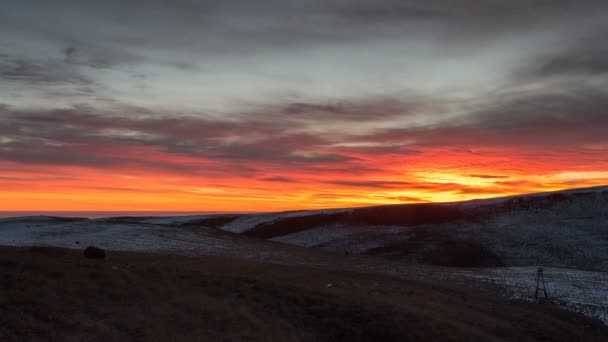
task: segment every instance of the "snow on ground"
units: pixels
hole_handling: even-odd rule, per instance
[[[110,250],[125,251],[140,251],[174,253],[196,255],[240,255],[245,258],[252,257],[262,253],[258,252],[260,242],[248,243],[238,236],[231,236],[213,229],[200,229],[192,230],[170,226],[136,223],[113,222],[107,219],[64,222],[51,218],[18,218],[20,219],[0,220],[0,245],[15,246],[50,246],[70,248],[84,248],[90,244]]]
[[[353,235],[361,233],[370,230],[366,227],[364,227],[331,226],[333,227],[319,227],[281,236],[275,237],[271,239],[273,241],[296,245],[304,247],[314,247],[335,240],[343,240]]]
[[[186,224],[191,222],[214,217],[225,216],[221,214],[210,214],[208,215],[195,215],[187,216],[165,217],[159,217],[147,218],[141,221],[141,223],[163,225],[175,225]]]
[[[351,226],[340,224],[336,224],[331,226],[324,226],[301,231],[294,233],[276,237],[269,240],[303,247],[314,248],[338,252],[363,253],[371,249],[383,247],[390,243],[394,243],[405,238],[405,235],[398,235],[408,231],[408,227],[388,226]]]
[[[549,299],[564,308],[597,319],[608,325],[608,272],[595,272],[551,267],[543,269]],[[475,269],[453,272],[448,277],[467,279],[491,283],[504,289],[512,299],[535,301],[534,297],[536,286],[537,267],[508,267],[506,268],[482,269]]]
[[[549,193],[524,195],[498,199],[482,200],[460,204],[444,204],[461,206],[465,218],[458,218],[450,222],[404,226],[396,230],[393,226],[374,225],[376,217],[370,216],[366,225],[354,224],[348,218],[338,218],[334,224],[302,230],[289,234],[274,237],[270,240],[294,245],[353,253],[364,253],[371,249],[381,250],[385,247],[403,247],[403,257],[416,258],[416,250],[422,251],[434,248],[438,242],[456,240],[476,243],[485,247],[508,266],[520,266],[540,264],[549,266],[608,271],[608,186],[583,189],[579,189]],[[236,220],[229,224],[228,231],[245,232],[260,223],[272,223],[290,215],[297,216],[314,215],[318,212],[300,212],[257,215]],[[288,233],[288,222],[283,222],[282,232]],[[511,201],[507,206],[496,204]],[[399,206],[394,206],[395,211],[398,216]],[[356,216],[358,209],[352,209]],[[297,227],[297,222],[291,222]]]
[[[70,220],[47,217],[36,217],[0,219],[0,245],[17,246],[41,245],[74,248],[84,248],[90,244],[111,250],[161,252],[194,255],[222,255],[276,263],[387,274],[407,279],[461,280],[493,284],[503,288],[509,296],[515,299],[533,300],[537,269],[533,267],[517,267],[482,269],[466,269],[434,268],[426,266],[413,267],[404,263],[352,255],[343,259],[322,254],[308,253],[280,244],[228,234],[212,228],[201,228],[191,229],[169,226],[173,223],[181,223],[206,217],[197,216],[186,218],[168,218],[166,222],[155,219],[137,219],[132,222],[116,220]],[[550,298],[563,307],[600,320],[608,325],[608,272],[591,272],[560,268],[545,268],[545,277]],[[347,227],[333,226],[299,232],[275,239],[277,241],[294,243],[300,245],[313,245],[321,241],[345,241],[356,244],[356,236],[366,236],[367,232]],[[245,226],[250,227],[286,216],[310,215],[310,211],[247,216],[232,228],[238,230]],[[400,230],[395,228],[394,234]]]

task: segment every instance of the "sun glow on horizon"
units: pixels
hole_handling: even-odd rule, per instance
[[[494,173],[482,170],[440,171],[416,171],[399,177],[394,174],[398,172],[387,165],[384,176],[375,174],[364,177],[341,177],[330,174],[297,174],[258,178],[234,177],[214,178],[157,172],[144,172],[99,170],[86,168],[54,167],[52,173],[29,171],[6,173],[0,180],[0,210],[5,211],[241,211],[254,212],[311,209],[353,207],[372,205],[409,203],[450,202],[568,189],[578,187],[588,187],[608,184],[608,177],[603,172],[562,172],[546,175]]]
[[[608,184],[608,78],[604,33],[608,31],[608,1],[525,1],[421,2],[376,1],[277,1],[263,6],[240,1],[114,1],[69,1],[35,4],[30,1],[9,1],[0,11],[0,210],[266,211],[345,207],[386,204],[458,201]]]

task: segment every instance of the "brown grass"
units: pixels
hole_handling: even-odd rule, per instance
[[[193,258],[176,256],[130,253],[110,253],[108,261],[85,260],[81,252],[50,248],[4,248],[0,249],[0,341],[449,341],[479,341],[506,340],[529,341],[606,341],[608,330],[597,322],[544,305],[513,303],[471,291],[441,288],[376,275],[320,270],[310,268],[262,264],[225,258],[205,257]]]

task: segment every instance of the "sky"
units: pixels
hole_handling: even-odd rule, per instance
[[[608,184],[608,2],[604,0],[451,0],[233,1],[229,0],[163,1],[0,0],[0,210],[129,210],[260,211],[344,207],[384,204],[455,201]]]

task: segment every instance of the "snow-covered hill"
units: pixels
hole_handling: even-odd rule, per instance
[[[0,219],[0,245],[11,246],[50,246],[80,249],[92,245],[110,250],[172,253],[190,255],[202,255],[235,256],[247,259],[281,259],[284,250],[289,250],[279,244],[268,241],[251,239],[214,228],[202,226],[188,226],[189,222],[195,221],[210,222],[206,219],[214,219],[218,217],[196,216],[181,218],[123,218],[81,219],[40,216],[41,217],[24,217]]]
[[[339,211],[319,211],[299,212],[297,216],[274,214],[258,215],[255,221],[242,218],[236,221],[240,223],[238,231],[248,236],[264,238],[279,242],[340,252],[372,254],[444,265],[461,266],[518,266],[541,265],[608,271],[608,186],[555,192],[516,196],[504,198],[453,203],[433,204],[413,204],[370,207]],[[223,227],[234,231],[231,223]]]
[[[94,219],[79,219],[39,217],[0,219],[0,245],[28,245],[37,244],[77,248],[76,240],[81,244],[93,244],[112,249],[176,252],[190,254],[222,254],[227,250],[252,250],[244,253],[260,253],[260,238],[281,243],[347,253],[367,254],[432,264],[452,266],[526,266],[539,265],[608,271],[608,186],[453,203],[392,205],[347,209],[319,210],[256,214]]]

